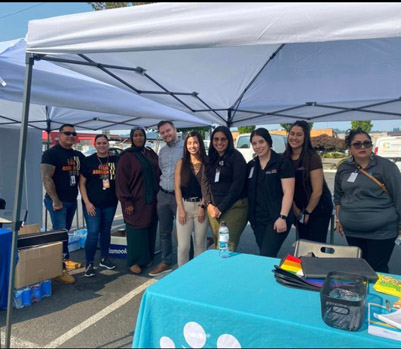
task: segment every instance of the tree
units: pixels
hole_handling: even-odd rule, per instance
[[[239,133],[241,134],[246,133],[251,133],[255,128],[255,126],[240,126],[237,128]]]
[[[210,131],[210,127],[206,126],[205,127],[187,128],[178,128],[177,131],[183,133],[183,139],[185,138],[186,134],[192,131],[196,131],[199,132],[203,139],[205,139],[205,135]]]
[[[292,124],[290,123],[282,123],[280,124],[283,129],[288,133]],[[313,123],[308,123],[310,128],[310,131],[313,127]]]
[[[360,128],[364,131],[368,133],[370,132],[373,126],[372,122],[369,120],[367,121],[352,121],[351,124],[351,129],[355,130],[359,128]]]
[[[88,2],[92,7],[95,11],[102,10],[116,8],[117,8],[140,5],[149,4],[154,3],[152,2]]]

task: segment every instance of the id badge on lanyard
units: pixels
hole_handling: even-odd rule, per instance
[[[358,175],[358,173],[357,172],[353,172],[353,174],[352,172],[347,180],[347,182],[354,183]]]
[[[252,167],[249,174],[248,179],[251,179],[253,175],[254,171],[254,167]]]
[[[215,179],[214,181],[215,183],[219,182],[220,174],[220,168],[217,168],[216,171],[215,175]]]
[[[105,190],[109,188],[110,188],[110,183],[109,178],[104,178],[102,179],[103,187],[102,189]]]
[[[75,186],[76,184],[76,179],[75,175],[71,175],[70,178],[70,186]]]

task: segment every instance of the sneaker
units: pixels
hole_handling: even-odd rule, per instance
[[[53,279],[56,281],[65,284],[70,284],[75,283],[76,280],[75,279],[73,276],[69,275],[67,270],[65,268],[63,271],[63,274]]]
[[[163,273],[167,273],[172,271],[172,266],[164,263],[160,263],[157,267],[152,270],[148,275],[151,276],[155,276],[159,275]]]
[[[93,263],[89,263],[86,268],[85,271],[85,272],[84,276],[89,278],[90,277],[96,276],[95,275],[95,273]]]
[[[99,266],[105,268],[109,270],[112,270],[116,268],[116,266],[109,261],[108,258],[102,258],[100,262]]]

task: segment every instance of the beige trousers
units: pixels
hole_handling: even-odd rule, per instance
[[[177,252],[178,266],[181,266],[189,261],[189,254],[191,239],[191,235],[193,236],[194,250],[194,258],[206,250],[206,236],[209,223],[208,218],[205,211],[205,220],[201,223],[199,222],[197,216],[200,202],[193,202],[183,201],[183,205],[187,215],[186,223],[182,225],[177,221],[177,239],[178,243]],[[177,213],[176,217],[178,217],[178,209]]]

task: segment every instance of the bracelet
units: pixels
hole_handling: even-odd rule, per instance
[[[309,213],[305,208],[303,211],[303,213],[306,215],[311,215],[310,211]]]

